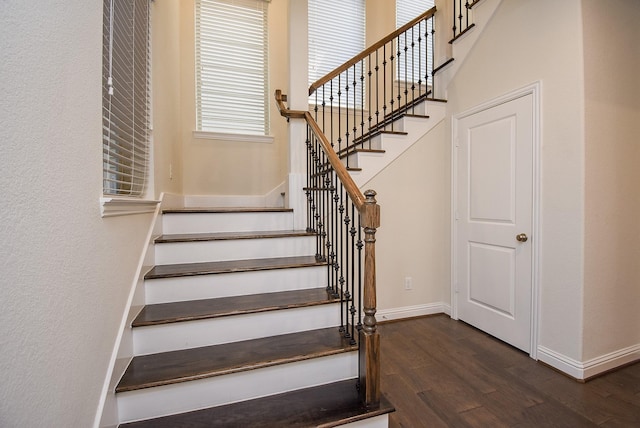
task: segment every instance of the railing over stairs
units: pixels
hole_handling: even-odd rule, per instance
[[[417,113],[416,107],[426,99],[433,98],[434,90],[433,66],[434,62],[435,6],[388,35],[311,85],[309,89],[310,103],[314,105],[313,116],[333,148],[349,170],[353,166],[349,155],[361,150],[376,150],[372,143],[373,138],[384,131],[394,132],[394,122],[404,115]]]
[[[307,230],[315,232],[317,241],[316,248],[316,258],[327,262],[328,276],[327,290],[341,299],[341,315],[340,332],[359,346],[359,386],[362,399],[367,407],[378,407],[380,400],[380,383],[379,338],[375,316],[376,308],[375,235],[380,223],[380,208],[376,201],[374,191],[369,190],[362,194],[310,112],[288,110],[285,105],[286,97],[277,89],[276,100],[281,113],[284,117],[305,119],[307,126],[306,144],[307,148],[307,182],[304,190],[307,197]],[[364,249],[364,263],[361,257]]]
[[[472,8],[481,0],[468,1],[470,0],[451,0],[453,7],[453,14],[452,12],[453,24],[452,29],[453,33],[453,37],[448,43],[452,43],[468,31],[475,26],[472,15]]]
[[[394,132],[394,122],[406,115],[414,115],[423,101],[434,98],[434,65],[435,8],[432,8],[371,46],[311,85],[309,89],[310,101],[314,106],[310,111],[289,110],[286,105],[287,97],[276,89],[275,96],[281,115],[288,119],[304,119],[306,123],[306,146],[307,150],[305,195],[307,199],[307,230],[315,232],[317,238],[316,257],[327,262],[328,278],[327,290],[341,298],[342,303],[340,332],[359,346],[359,388],[364,405],[377,408],[380,401],[380,342],[375,315],[376,307],[375,233],[380,224],[380,209],[373,190],[361,192],[349,174],[349,155],[359,150],[372,150],[372,139],[381,132]]]

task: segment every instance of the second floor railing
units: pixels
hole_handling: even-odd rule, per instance
[[[433,66],[435,59],[434,51],[435,19],[435,6],[388,35],[311,85],[309,91],[313,117],[327,137],[333,150],[343,159],[348,170],[352,167],[349,154],[357,150],[375,150],[371,143],[374,137],[384,131],[394,132],[397,119],[408,114],[425,114],[417,107],[426,99],[433,98],[434,90]]]
[[[465,34],[469,30],[475,26],[472,15],[472,8],[481,0],[451,0],[453,11],[452,15],[453,25],[452,27],[453,37],[448,43],[453,43],[458,38]]]

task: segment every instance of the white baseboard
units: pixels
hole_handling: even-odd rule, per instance
[[[388,321],[408,318],[443,313],[450,315],[451,309],[449,304],[440,302],[426,304],[409,306],[379,310],[376,314],[376,319],[379,321]]]
[[[580,380],[584,380],[632,362],[640,360],[640,344],[625,348],[582,362],[573,359],[542,346],[538,346],[538,360],[543,362],[565,373],[570,376]]]
[[[187,207],[275,207],[279,208],[284,206],[284,197],[282,194],[285,190],[285,184],[283,182],[270,191],[263,195],[184,195],[184,206]]]

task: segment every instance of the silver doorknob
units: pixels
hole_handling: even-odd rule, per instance
[[[526,242],[528,239],[527,235],[525,233],[521,233],[516,236],[516,240],[520,242]]]

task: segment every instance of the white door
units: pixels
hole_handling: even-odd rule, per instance
[[[526,352],[531,352],[532,300],[532,254],[533,171],[533,94],[528,94],[507,102],[493,106],[458,119],[455,123],[456,164],[455,237],[455,287],[458,318]]]

